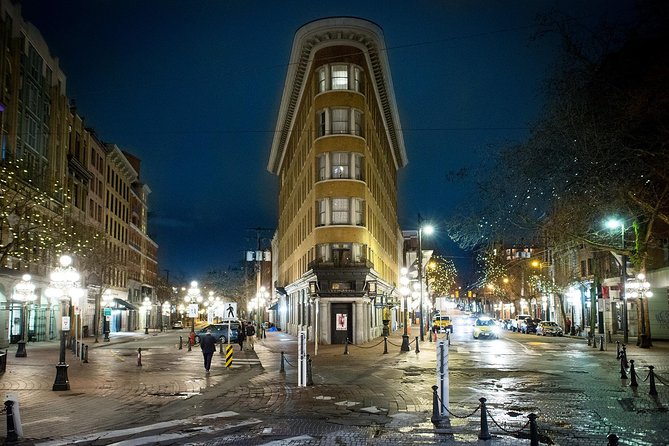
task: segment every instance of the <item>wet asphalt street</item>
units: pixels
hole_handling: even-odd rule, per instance
[[[607,445],[607,434],[618,434],[621,445],[663,445],[669,437],[669,389],[660,381],[669,378],[669,345],[658,341],[652,349],[643,350],[630,345],[627,358],[635,360],[639,387],[634,391],[628,379],[622,381],[615,343],[605,344],[606,352],[588,345],[583,339],[542,337],[503,331],[499,339],[474,340],[468,324],[456,325],[449,350],[450,416],[437,426],[432,423],[432,388],[436,380],[436,342],[422,342],[415,351],[416,327],[412,327],[410,352],[400,353],[401,332],[388,338],[386,355],[382,338],[361,346],[349,346],[347,355],[343,345],[320,345],[316,356],[310,342],[314,386],[297,387],[296,338],[276,331],[256,343],[256,351],[242,352],[235,345],[232,368],[225,369],[223,353],[215,353],[211,374],[205,374],[199,349],[178,349],[179,334],[186,338],[187,332],[113,334],[111,343],[89,344],[89,362],[85,364],[68,351],[70,391],[52,392],[58,353],[57,343],[29,343],[27,358],[14,358],[15,346],[10,347],[6,374],[0,376],[3,395],[14,395],[19,402],[23,444],[142,445],[397,445],[457,445],[482,444],[480,398],[486,398],[489,444],[529,444],[529,413],[536,413],[540,444],[573,445]],[[657,397],[649,395],[648,365],[655,365]],[[141,367],[137,360],[137,348],[142,348]],[[281,368],[281,351],[285,351],[284,372]]]

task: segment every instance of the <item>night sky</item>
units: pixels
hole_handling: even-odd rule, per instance
[[[329,16],[354,16],[371,20],[383,28],[409,163],[400,173],[400,224],[403,229],[416,229],[418,213],[438,229],[423,245],[453,258],[462,271],[471,271],[472,258],[451,244],[442,223],[471,193],[471,184],[449,181],[449,172],[478,164],[500,145],[522,141],[543,108],[543,81],[554,69],[559,54],[557,38],[531,39],[538,29],[535,15],[559,9],[588,24],[606,15],[628,22],[633,9],[630,1],[499,1],[489,0],[348,2],[199,0],[91,0],[69,1],[23,0],[23,16],[39,29],[67,77],[67,96],[76,101],[77,110],[103,141],[112,142],[142,159],[141,180],[150,186],[150,235],[159,245],[160,270],[169,270],[170,280],[191,280],[210,270],[224,268],[241,260],[245,250],[255,248],[255,228],[276,228],[277,179],[266,170],[294,33],[303,23]]]

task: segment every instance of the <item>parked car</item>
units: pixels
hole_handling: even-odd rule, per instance
[[[534,320],[533,319],[528,317],[521,322],[519,331],[525,334],[536,333],[538,323]]]
[[[229,338],[231,343],[237,342],[237,336],[240,324],[236,321],[231,323],[222,323],[210,324],[195,332],[195,342],[199,343],[201,338],[205,336],[208,330],[210,330],[216,341],[222,340],[223,343],[227,343]],[[228,325],[230,328],[230,333],[228,336]]]
[[[524,320],[532,318],[530,317],[532,316],[525,314],[518,314],[515,319],[515,323],[513,327],[513,331],[521,331],[521,325]]]
[[[546,335],[559,336],[563,336],[563,331],[561,327],[555,322],[551,321],[541,321],[538,325],[536,330],[536,334],[546,336]]]
[[[174,321],[172,324],[172,329],[180,329],[184,328],[183,322],[179,320],[180,321]]]
[[[482,337],[487,338],[494,338],[498,336],[499,331],[499,327],[493,319],[488,318],[484,317],[481,317],[475,320],[474,325],[473,335],[474,339],[478,339]]]

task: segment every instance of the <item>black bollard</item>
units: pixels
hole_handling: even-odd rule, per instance
[[[313,386],[314,384],[312,377],[312,361],[309,354],[307,354],[307,380],[306,385],[309,386]]]
[[[626,373],[625,366],[625,362],[624,357],[621,357],[620,362],[620,379],[626,379],[628,378]]]
[[[285,362],[284,353],[282,350],[281,355],[280,372],[281,373],[285,373],[284,360]]]
[[[480,432],[477,439],[484,440],[489,440],[492,438],[488,430],[487,417],[486,398],[480,398],[480,408],[481,412],[480,421]]]
[[[655,380],[654,370],[654,366],[648,366],[649,368],[649,378],[650,386],[649,395],[655,396],[659,394],[658,393],[656,389]]]
[[[183,340],[182,336],[179,336],[179,341],[178,348],[179,350],[183,349]]]
[[[88,350],[89,346],[87,344],[85,347],[84,359],[83,362],[86,363],[88,363]]]
[[[142,352],[141,348],[138,348],[137,351],[138,352],[137,357],[137,366],[140,366],[141,368],[142,364],[141,359],[142,357],[141,350]]]
[[[604,351],[604,335],[600,335],[600,351]]]
[[[388,354],[387,337],[384,336],[384,349],[383,354]]]
[[[539,446],[539,438],[537,425],[536,421],[537,415],[533,413],[530,413],[528,417],[529,418],[530,430],[530,445],[533,446]]]
[[[623,359],[625,368],[629,368],[629,365],[626,353],[626,347],[624,343],[622,346],[622,354],[621,358]]]
[[[442,419],[441,418],[439,399],[437,392],[438,386],[434,385],[432,386],[433,392],[433,407],[431,421],[435,425],[440,423]]]
[[[620,346],[620,342],[618,341],[616,341],[616,350],[617,354],[616,359],[620,359],[621,351]]]
[[[344,355],[348,355],[349,354],[348,345],[349,341],[347,337],[345,341],[345,346]]]
[[[617,435],[613,434],[609,434],[607,437],[608,442],[607,445],[608,446],[618,446],[618,442],[619,438]]]
[[[449,346],[451,345],[450,336],[450,332],[447,331],[446,335],[447,339],[447,345]]]
[[[18,441],[18,434],[17,434],[14,422],[13,410],[14,400],[8,400],[4,402],[7,418],[7,430],[6,441],[7,443],[14,442]]]
[[[415,339],[416,346],[415,353],[420,353],[419,344],[419,339],[417,336]]]
[[[636,374],[634,366],[634,360],[630,360],[630,370],[631,380],[630,387],[638,387],[637,379],[636,378]]]

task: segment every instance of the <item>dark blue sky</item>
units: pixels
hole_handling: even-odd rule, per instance
[[[630,1],[497,1],[491,0],[347,2],[200,0],[89,0],[67,1],[23,0],[24,17],[38,27],[67,77],[67,96],[76,100],[78,111],[105,141],[112,142],[142,158],[142,180],[150,186],[150,233],[159,246],[160,269],[170,269],[170,278],[190,280],[211,269],[223,267],[241,260],[245,249],[253,249],[255,233],[248,228],[276,226],[277,179],[266,168],[294,33],[300,26],[312,20],[335,15],[355,16],[372,20],[383,28],[409,163],[400,174],[400,223],[403,229],[416,229],[417,214],[438,224],[472,195],[469,185],[448,182],[447,173],[477,163],[501,144],[523,140],[531,123],[541,113],[543,80],[552,72],[558,53],[555,38],[531,39],[537,30],[535,16],[558,8],[590,23],[605,14],[625,17],[631,9]],[[449,243],[445,228],[423,244],[455,258],[462,270],[473,263]]]

